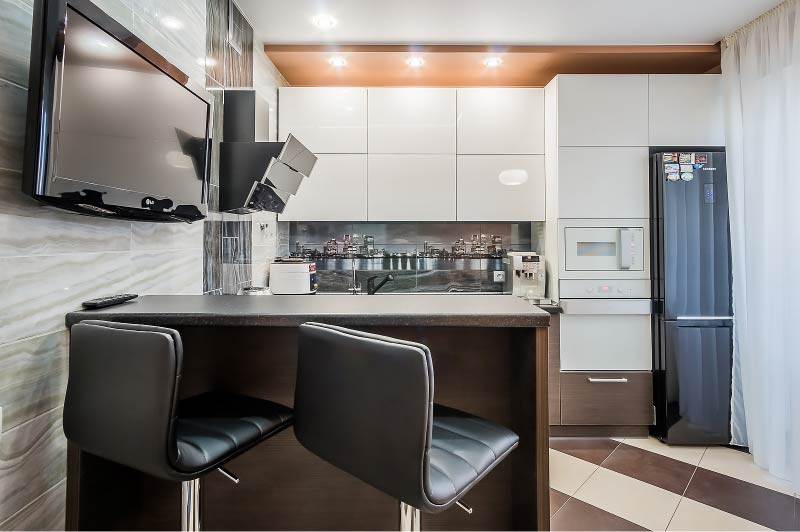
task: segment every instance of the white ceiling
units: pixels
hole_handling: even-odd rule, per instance
[[[778,4],[780,0],[614,0],[236,0],[262,41],[269,44],[507,44],[530,45],[646,45],[669,44],[712,44]],[[319,30],[310,21],[318,13],[328,13],[338,18],[338,26],[328,31]]]

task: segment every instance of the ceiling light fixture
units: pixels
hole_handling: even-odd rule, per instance
[[[499,57],[489,57],[484,60],[483,63],[487,68],[494,68],[498,67],[502,64],[503,60]]]
[[[337,19],[331,15],[325,14],[319,14],[312,18],[314,25],[323,30],[329,30],[335,27],[338,23]]]
[[[336,56],[328,59],[329,64],[334,67],[343,67],[347,65],[347,61],[344,57]]]
[[[421,57],[411,57],[406,60],[406,64],[410,67],[414,68],[418,68],[423,66],[425,62],[423,58]]]
[[[173,16],[165,16],[160,18],[160,23],[164,26],[170,29],[177,30],[182,28],[184,24],[181,20]]]

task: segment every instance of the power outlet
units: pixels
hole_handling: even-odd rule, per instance
[[[505,272],[503,271],[494,271],[493,274],[493,278],[494,282],[498,283],[501,282],[505,282]]]

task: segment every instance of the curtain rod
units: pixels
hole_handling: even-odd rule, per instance
[[[771,9],[724,38],[723,41],[726,46],[729,46],[737,40],[741,34],[749,30],[754,26],[759,24],[779,11],[797,5],[800,0],[785,0],[785,1]]]

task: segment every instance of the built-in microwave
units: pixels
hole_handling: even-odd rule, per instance
[[[575,219],[559,221],[559,236],[562,241],[559,271],[561,279],[648,279],[650,275],[649,258],[649,219],[601,219],[595,220]]]

